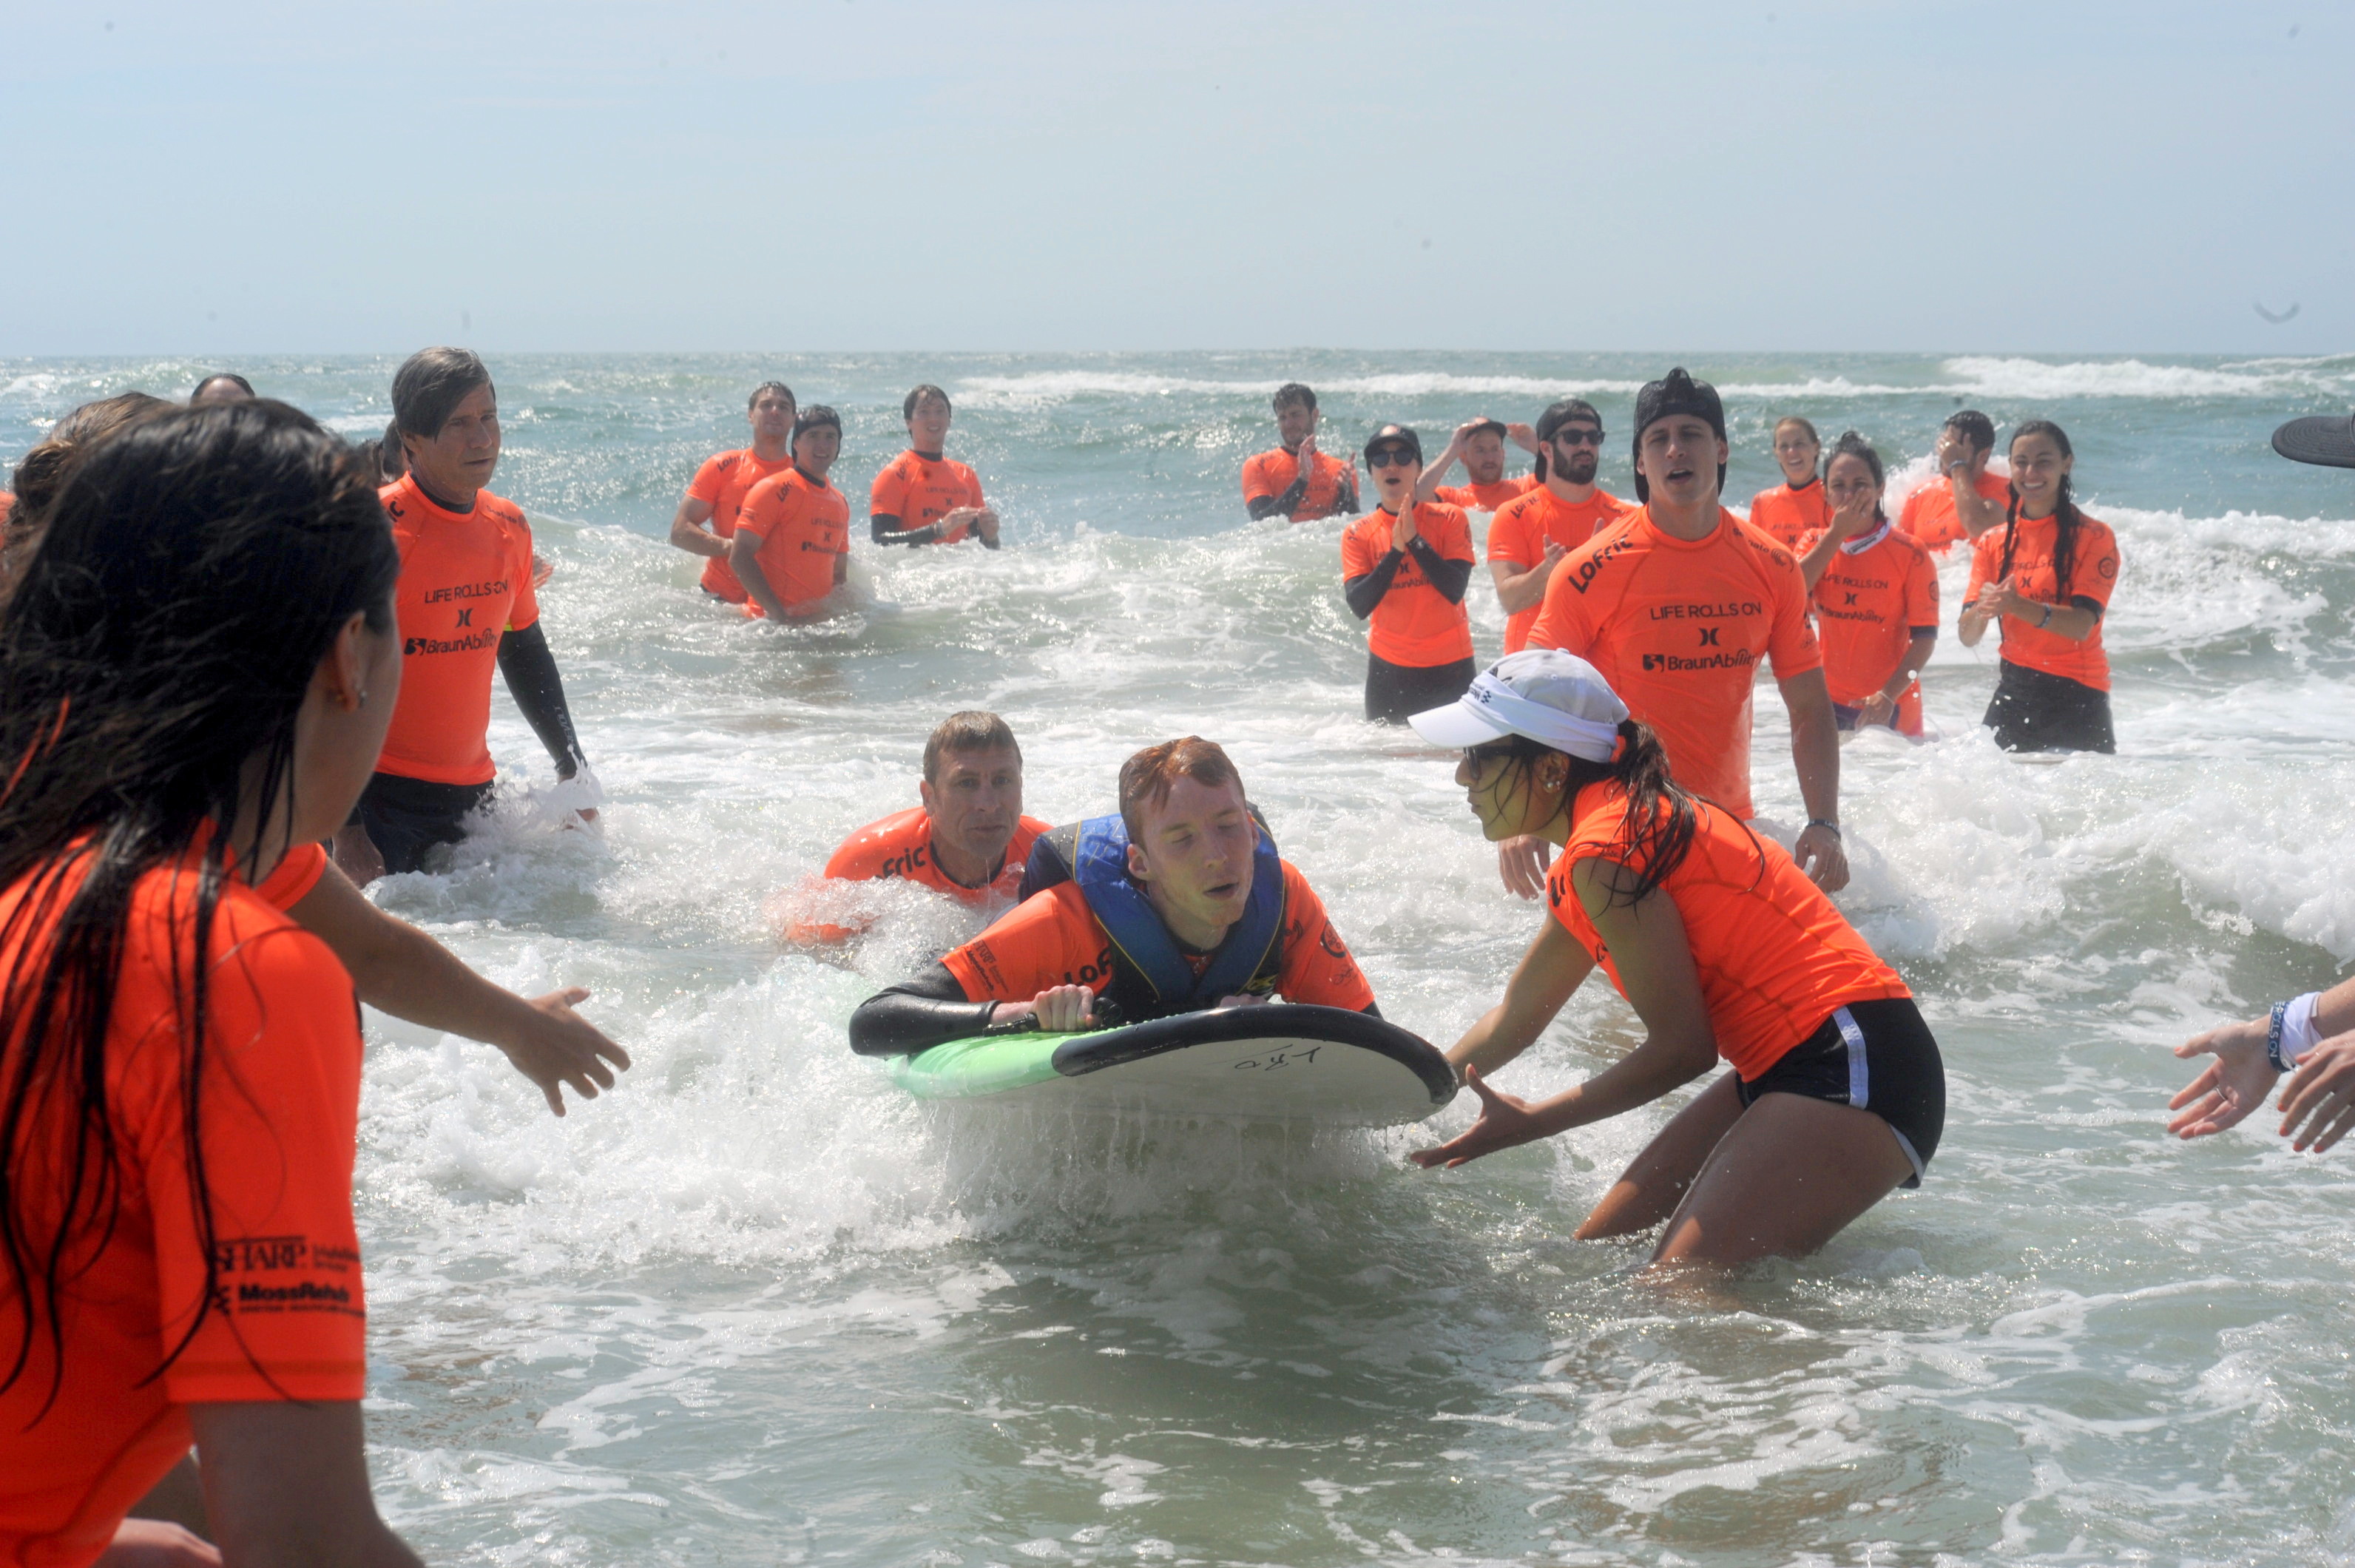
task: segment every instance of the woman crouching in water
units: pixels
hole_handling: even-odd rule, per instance
[[[1581,1240],[1625,1236],[1667,1221],[1653,1260],[1724,1264],[1812,1253],[1899,1185],[1918,1186],[1944,1127],[1945,1082],[1940,1054],[1905,986],[1781,848],[1672,783],[1660,744],[1584,660],[1561,651],[1525,650],[1494,665],[1456,705],[1416,714],[1410,722],[1427,741],[1465,749],[1456,773],[1490,841],[1533,834],[1563,848],[1547,883],[1550,916],[1495,1006],[1448,1052],[1481,1101],[1479,1120],[1454,1140],[1412,1157],[1423,1167],[1447,1166],[1632,1111],[1701,1075],[1721,1057],[1732,1068],[1676,1115],[1618,1179],[1576,1232]],[[1534,1042],[1598,963],[1646,1025],[1646,1040],[1620,1061],[1563,1093],[1533,1104],[1495,1091],[1484,1078]]]

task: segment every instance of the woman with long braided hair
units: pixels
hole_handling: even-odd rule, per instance
[[[2071,497],[2073,451],[2064,432],[2051,421],[2035,420],[2018,426],[2010,441],[2010,498],[2004,527],[1977,536],[1958,632],[1964,646],[1976,646],[1991,623],[2001,620],[1999,682],[1983,720],[2005,751],[2115,751],[2107,663],[2100,628],[2121,566],[2115,535],[2107,526],[2080,512]]]

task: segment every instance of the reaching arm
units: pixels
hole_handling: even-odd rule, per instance
[[[980,1035],[990,1026],[996,1004],[966,1000],[961,986],[944,965],[934,964],[917,978],[886,989],[862,1003],[852,1014],[847,1031],[852,1051],[863,1055],[912,1054],[945,1041]]]
[[[560,1086],[569,1083],[583,1099],[592,1099],[631,1064],[628,1053],[572,1010],[590,992],[571,987],[529,1001],[478,976],[432,936],[374,906],[338,869],[330,865],[311,891],[287,911],[291,917],[330,946],[349,974],[361,1001],[415,1024],[492,1044],[506,1053],[515,1067],[540,1088],[555,1115],[566,1115]]]
[[[1534,1042],[1594,967],[1594,960],[1560,922],[1548,914],[1539,933],[1508,982],[1504,997],[1473,1024],[1445,1055],[1461,1071],[1471,1066],[1491,1072],[1507,1064]]]
[[[497,649],[497,661],[511,695],[554,762],[559,778],[570,779],[587,761],[576,735],[558,669],[539,623],[503,633]]]
[[[1411,499],[1416,507],[1432,501],[1444,478],[1461,458],[1468,424],[1457,428],[1449,444],[1435,460],[1424,466],[1413,488]]]
[[[1821,532],[1807,552],[1799,559],[1799,565],[1806,586],[1811,595],[1824,572],[1837,554],[1842,539],[1836,529],[1828,528]]]
[[[669,538],[675,547],[698,557],[717,558],[727,555],[730,541],[720,538],[707,526],[714,512],[711,505],[690,495],[683,500],[672,521]]]
[[[304,1568],[328,1563],[349,1568],[420,1568],[419,1560],[380,1520],[370,1490],[365,1456],[362,1413],[356,1402],[311,1403],[283,1402],[189,1404],[208,1513],[224,1560],[241,1568]]]
[[[1793,760],[1809,821],[1794,846],[1793,855],[1799,866],[1826,891],[1838,891],[1849,882],[1849,868],[1838,829],[1839,752],[1837,722],[1821,668],[1777,681],[1791,720]]]
[[[1664,889],[1656,889],[1632,907],[1616,894],[1633,877],[1617,864],[1597,859],[1580,861],[1571,871],[1572,886],[1612,955],[1627,997],[1646,1027],[1646,1040],[1625,1057],[1585,1082],[1546,1101],[1529,1104],[1485,1088],[1475,1070],[1465,1075],[1482,1100],[1481,1116],[1470,1129],[1447,1144],[1412,1155],[1418,1164],[1455,1166],[1494,1151],[1617,1115],[1651,1102],[1707,1072],[1718,1059],[1714,1038],[1680,913]]]

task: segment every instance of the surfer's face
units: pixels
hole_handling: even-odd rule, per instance
[[[937,397],[928,395],[920,400],[906,421],[911,443],[918,451],[941,452],[951,423],[952,414],[948,405]]]
[[[941,764],[939,780],[925,780],[921,787],[922,803],[932,822],[932,834],[967,855],[993,866],[999,864],[1018,824],[1022,809],[1023,772],[1019,754],[1011,749],[1000,747],[951,752]]]
[[[1162,804],[1145,808],[1142,836],[1130,846],[1130,873],[1146,885],[1148,898],[1180,940],[1200,947],[1209,945],[1244,914],[1251,891],[1258,828],[1249,815],[1239,781],[1213,787],[1188,777],[1179,777]]]
[[[1284,447],[1288,450],[1297,447],[1301,441],[1315,432],[1318,421],[1318,410],[1312,405],[1294,402],[1276,411],[1279,437]]]

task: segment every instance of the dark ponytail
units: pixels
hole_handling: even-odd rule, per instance
[[[2053,560],[2056,599],[2064,605],[2069,602],[2075,551],[2083,519],[2073,501],[2070,476],[2064,474],[2059,484],[2055,510],[2056,534]],[[2019,425],[2010,440],[2014,446],[2024,436],[2041,435],[2051,438],[2065,458],[2073,458],[2073,450],[2062,428],[2050,420],[2032,420]],[[2016,527],[2019,500],[2017,485],[2009,485],[2004,544],[1998,581],[2009,578],[2013,565]]]
[[[123,1195],[123,1142],[109,1093],[109,1038],[136,890],[158,868],[188,868],[173,890],[169,973],[175,1032],[148,1043],[173,1055],[194,1228],[204,1247],[206,1278],[194,1312],[165,1348],[166,1366],[185,1349],[218,1300],[219,1278],[200,1123],[209,1040],[208,987],[215,916],[232,863],[252,867],[268,852],[261,843],[228,841],[244,806],[262,824],[293,795],[295,720],[318,666],[353,614],[389,633],[399,559],[369,474],[346,444],[282,402],[240,400],[140,417],[78,455],[52,500],[0,630],[0,881],[15,899],[0,923],[0,1289],[24,1307],[13,1345],[0,1343],[0,1391],[15,1386],[47,1341],[53,1403],[64,1373],[60,1296],[113,1235]]]
[[[1700,825],[1695,799],[1674,782],[1664,748],[1653,729],[1631,718],[1619,723],[1619,754],[1614,762],[1601,763],[1567,754],[1519,734],[1507,738],[1507,756],[1519,770],[1520,787],[1528,788],[1531,771],[1541,759],[1562,755],[1569,767],[1557,816],[1572,812],[1578,794],[1594,784],[1615,781],[1625,789],[1625,805],[1616,845],[1624,850],[1634,882],[1614,888],[1611,902],[1633,905],[1660,888],[1689,853]]]

